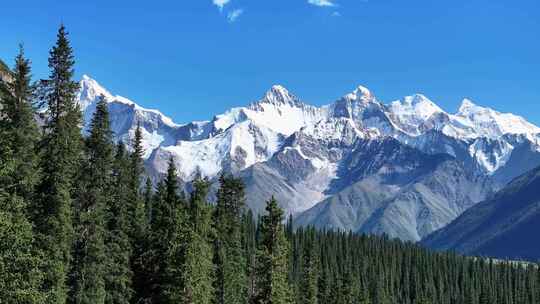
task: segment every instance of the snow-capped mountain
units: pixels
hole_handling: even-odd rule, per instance
[[[299,216],[299,223],[378,233],[385,233],[405,239],[416,240],[445,225],[467,209],[518,175],[540,164],[540,129],[519,116],[503,113],[476,105],[466,98],[456,114],[447,113],[425,96],[418,94],[385,104],[379,101],[371,91],[361,86],[329,105],[317,107],[304,102],[281,86],[274,86],[259,100],[242,107],[233,108],[206,121],[178,124],[158,111],[146,109],[123,97],[112,94],[88,76],[83,76],[79,99],[87,126],[98,98],[102,94],[109,103],[113,130],[118,140],[130,143],[138,123],[142,126],[146,161],[150,173],[157,177],[165,172],[168,161],[172,156],[183,180],[188,183],[197,174],[213,179],[223,171],[239,175],[246,181],[250,207],[260,213],[265,200],[274,194],[287,212]]]

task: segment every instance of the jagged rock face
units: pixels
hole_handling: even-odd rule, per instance
[[[344,176],[334,185],[339,191],[299,216],[297,220],[297,225],[311,225],[322,228],[342,229],[368,233],[383,234],[406,240],[417,241],[426,235],[444,226],[465,210],[490,194],[492,188],[487,177],[476,176],[453,158],[445,154],[429,155],[404,145],[393,139],[386,139],[381,141],[372,141],[360,142],[345,163]]]
[[[168,160],[173,157],[182,179],[188,183],[197,174],[213,179],[224,171],[242,176],[246,180],[250,207],[260,213],[265,200],[275,195],[287,212],[298,217],[300,223],[385,234],[416,241],[430,232],[443,226],[471,206],[518,175],[540,164],[540,129],[515,115],[500,113],[465,100],[456,114],[447,113],[426,97],[418,94],[387,104],[378,101],[368,89],[360,87],[327,106],[317,107],[307,104],[281,86],[273,86],[260,100],[215,116],[211,120],[177,124],[158,111],[145,109],[123,97],[113,95],[86,75],[81,82],[80,102],[87,127],[98,97],[104,95],[110,106],[112,125],[116,139],[130,144],[138,123],[143,130],[146,165],[151,175],[158,178],[165,173]]]

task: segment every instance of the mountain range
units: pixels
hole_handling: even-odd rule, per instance
[[[285,210],[296,218],[296,224],[388,235],[405,240],[417,241],[446,226],[468,209],[489,198],[515,178],[540,165],[540,129],[521,117],[477,105],[468,99],[464,100],[457,113],[447,113],[424,95],[417,94],[388,103],[381,102],[366,87],[360,87],[327,105],[319,107],[308,104],[279,85],[274,86],[258,100],[214,116],[209,120],[178,124],[157,110],[145,109],[129,99],[111,93],[89,76],[82,77],[78,99],[84,114],[85,130],[88,126],[99,96],[103,94],[108,102],[115,139],[129,143],[133,139],[135,127],[140,124],[143,132],[146,164],[149,174],[156,180],[165,173],[168,161],[172,156],[182,180],[187,184],[198,174],[213,180],[222,173],[233,173],[245,180],[249,207],[256,213],[262,213],[265,200],[274,195]]]

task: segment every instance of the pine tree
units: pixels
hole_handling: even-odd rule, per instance
[[[132,145],[132,153],[130,154],[129,171],[129,185],[127,207],[131,232],[130,235],[132,247],[131,266],[134,274],[133,279],[134,283],[135,293],[133,301],[138,302],[147,297],[147,274],[149,265],[147,259],[149,255],[148,250],[148,233],[147,229],[149,224],[147,221],[146,209],[144,205],[144,200],[141,194],[141,182],[144,171],[143,160],[144,151],[142,145],[142,130],[139,122],[137,125]]]
[[[105,288],[106,292],[105,303],[110,304],[128,304],[134,295],[133,284],[133,272],[131,269],[130,261],[132,254],[132,248],[129,236],[131,231],[127,208],[130,176],[129,167],[129,161],[126,149],[123,143],[119,143],[117,146],[113,164],[112,185],[114,190],[112,194],[110,203],[106,210],[106,227],[107,265],[107,271],[105,279]]]
[[[113,162],[113,142],[109,119],[108,106],[103,95],[97,103],[95,112],[91,122],[90,133],[85,142],[85,160],[78,180],[77,197],[75,201],[75,221],[74,225],[76,234],[73,269],[71,277],[72,284],[71,288],[70,303],[84,304],[82,303],[95,304],[104,303],[106,294],[105,289],[106,258],[105,237],[106,230],[105,217],[105,210],[110,203],[112,192],[111,186]]]
[[[216,292],[216,303],[223,304],[229,303],[234,304],[246,303],[247,299],[247,262],[243,252],[242,239],[242,224],[243,210],[245,202],[244,184],[240,179],[229,176],[222,175],[220,178],[220,187],[217,193],[217,202],[214,217],[214,228],[216,232],[216,238],[214,241],[214,261],[216,268],[216,279],[214,284]]]
[[[29,61],[24,59],[22,48],[16,59],[13,83],[4,83],[0,79],[0,237],[0,300],[12,303],[24,303],[33,304],[44,303],[45,295],[42,291],[44,258],[41,251],[37,249],[31,223],[28,216],[26,199],[31,197],[34,182],[33,177],[34,172],[27,169],[35,167],[34,145],[36,139],[34,122],[28,116],[32,117],[30,103],[29,75],[30,71]],[[21,152],[20,148],[27,148]],[[22,131],[29,132],[25,135]]]
[[[153,187],[152,180],[148,177],[147,177],[143,194],[145,211],[146,221],[147,226],[149,226],[152,220],[152,212],[153,192]]]
[[[314,237],[310,234],[304,246],[304,250],[302,258],[303,259],[302,264],[303,269],[301,278],[300,279],[299,300],[300,304],[317,304],[319,299],[318,294],[318,284],[319,280],[318,267],[318,258],[316,255],[317,250],[315,242]]]
[[[206,201],[209,185],[207,181],[199,179],[194,181],[194,189],[191,195],[189,204],[188,217],[190,225],[184,225],[186,229],[184,243],[185,246],[183,260],[183,264],[181,268],[183,289],[180,296],[179,303],[190,304],[211,304],[214,296],[213,280],[214,268],[212,260],[213,256],[211,241],[212,237],[211,216],[211,207]]]
[[[42,291],[43,275],[42,269],[43,265],[44,257],[40,251],[36,249],[32,226],[25,213],[26,205],[21,198],[11,194],[7,194],[4,190],[0,190],[0,296],[1,302],[10,303],[41,304],[45,302],[45,295]]]
[[[142,130],[139,122],[137,125],[132,145],[132,152],[130,155],[130,159],[129,200],[128,211],[131,218],[132,232],[132,240],[135,244],[139,238],[143,238],[147,223],[146,222],[144,202],[141,196],[141,181],[144,171],[143,160],[144,150],[142,146]]]
[[[267,202],[266,213],[261,219],[260,234],[260,238],[258,246],[256,262],[257,266],[256,274],[257,278],[256,287],[256,293],[252,301],[255,304],[285,304],[292,303],[292,292],[287,279],[288,267],[288,263],[289,245],[285,237],[283,222],[283,212],[279,207],[277,201],[273,197]]]
[[[76,82],[72,81],[74,61],[73,52],[64,26],[61,26],[58,32],[56,45],[50,50],[49,65],[51,72],[49,79],[42,81],[42,96],[48,107],[48,113],[42,147],[41,167],[43,176],[37,188],[38,192],[37,205],[29,207],[37,212],[34,217],[38,234],[40,246],[47,257],[47,264],[44,268],[45,272],[45,283],[44,287],[48,292],[46,303],[62,304],[66,302],[68,292],[67,283],[67,277],[70,266],[73,237],[72,216],[72,198],[73,186],[81,155],[82,147],[82,139],[80,127],[82,118],[80,110],[75,100],[79,86]]]
[[[150,241],[151,245],[151,264],[153,268],[151,272],[152,280],[152,290],[151,297],[154,303],[174,303],[179,301],[183,290],[181,269],[184,264],[184,247],[186,216],[186,207],[182,206],[182,202],[178,192],[178,179],[173,159],[171,158],[168,166],[167,175],[164,181],[159,183],[153,204]]]
[[[34,110],[32,105],[32,101],[34,97],[35,88],[31,83],[31,72],[30,61],[24,57],[24,50],[21,44],[17,57],[15,60],[15,67],[12,74],[13,78],[11,82],[7,83],[0,81],[0,96],[2,96],[0,111],[0,127],[4,143],[4,147],[10,150],[13,157],[12,160],[13,171],[8,175],[4,176],[0,182],[9,193],[22,197],[26,201],[30,200],[33,195],[34,188],[38,180],[38,175],[36,147],[39,137],[38,127],[34,118]]]

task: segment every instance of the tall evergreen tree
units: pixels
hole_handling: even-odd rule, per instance
[[[256,288],[256,293],[252,301],[255,304],[288,304],[293,302],[291,288],[287,279],[288,265],[289,244],[285,237],[283,222],[283,213],[274,197],[267,202],[266,213],[261,219],[260,234],[256,261],[257,267],[256,273],[257,277]]]
[[[43,276],[43,255],[36,247],[34,233],[27,212],[27,203],[31,196],[35,180],[35,156],[34,146],[37,139],[36,128],[32,115],[32,109],[30,105],[32,90],[30,86],[30,70],[29,61],[25,59],[21,48],[19,54],[16,59],[12,82],[6,84],[0,79],[0,245],[0,300],[12,303],[42,303],[45,299],[41,289]]]
[[[22,199],[15,195],[6,193],[5,191],[0,189],[0,296],[1,302],[10,303],[36,304],[45,303],[45,294],[42,290],[43,276],[43,262],[45,258],[40,251],[36,249],[34,236],[31,223],[28,219],[25,212],[26,205]]]
[[[148,228],[150,224],[152,219],[152,212],[153,194],[154,194],[152,181],[150,177],[147,177],[146,180],[143,196],[144,202],[146,221]]]
[[[76,239],[74,247],[74,260],[71,281],[72,281],[70,302],[80,304],[95,304],[104,303],[105,299],[106,256],[105,237],[106,232],[105,211],[110,202],[113,192],[111,186],[113,162],[113,142],[109,119],[108,106],[103,95],[97,103],[95,112],[91,122],[90,133],[85,142],[85,158],[78,181],[77,196],[75,203],[75,225]]]
[[[247,299],[247,261],[243,252],[242,235],[242,221],[245,198],[244,185],[241,180],[232,176],[221,175],[220,180],[220,187],[217,193],[217,202],[214,215],[214,228],[216,232],[216,237],[214,243],[214,260],[216,268],[215,290],[216,294],[215,302],[221,304],[229,303],[234,304],[246,303]]]
[[[299,300],[299,304],[317,304],[319,299],[318,294],[318,286],[317,286],[319,279],[318,261],[318,257],[316,254],[317,250],[313,234],[308,234],[309,239],[306,242],[302,258],[303,258],[302,265],[303,269],[301,279],[300,277]]]
[[[182,280],[180,269],[182,268],[184,259],[183,234],[185,229],[186,219],[186,207],[182,206],[182,202],[178,192],[178,179],[173,159],[171,158],[168,166],[167,175],[164,181],[160,183],[154,199],[150,233],[151,251],[151,265],[152,289],[151,296],[153,303],[174,303],[179,301],[183,289]]]
[[[73,237],[72,216],[72,198],[73,186],[81,155],[82,147],[81,124],[82,116],[76,100],[76,95],[79,87],[77,82],[72,81],[74,72],[73,68],[74,62],[73,52],[63,24],[58,32],[56,45],[50,50],[49,65],[51,71],[49,79],[42,81],[43,99],[47,104],[48,110],[42,147],[41,167],[43,176],[37,188],[39,197],[36,201],[38,205],[30,207],[36,211],[35,221],[39,237],[40,245],[47,257],[47,264],[45,268],[45,282],[44,287],[48,292],[48,297],[46,303],[65,304],[68,294],[67,277],[70,267]]]
[[[147,224],[145,214],[144,200],[141,195],[141,183],[144,171],[143,159],[144,151],[142,144],[143,137],[140,122],[138,122],[135,131],[134,138],[132,144],[132,152],[130,155],[130,159],[129,200],[128,211],[130,215],[132,224],[132,234],[133,242],[137,242],[137,240],[144,237],[144,232]]]
[[[35,113],[32,105],[32,101],[34,97],[35,88],[31,83],[31,72],[30,61],[24,57],[24,50],[21,44],[17,57],[15,60],[15,65],[12,75],[12,81],[8,82],[4,82],[0,81],[0,95],[2,99],[0,110],[0,127],[4,143],[4,148],[11,150],[13,171],[8,175],[4,176],[0,182],[10,194],[14,194],[21,197],[27,201],[31,199],[38,177],[36,146],[39,139],[39,131],[34,117]]]
[[[183,289],[178,303],[193,304],[210,304],[214,296],[213,279],[214,271],[211,239],[213,234],[211,224],[211,206],[207,203],[206,198],[208,193],[209,183],[204,180],[198,179],[194,181],[194,189],[191,195],[189,204],[188,217],[189,225],[183,225],[186,229],[183,235],[185,248],[183,252],[183,264],[180,269],[182,274],[182,285]]]
[[[130,264],[132,253],[132,248],[130,240],[130,225],[127,207],[130,175],[128,154],[123,143],[119,143],[117,146],[114,159],[112,175],[112,186],[114,190],[112,194],[110,203],[106,210],[106,228],[107,264],[107,271],[105,279],[105,288],[106,292],[105,303],[110,304],[128,304],[134,295],[133,284],[133,272]]]
[[[149,256],[147,238],[148,240],[148,226],[145,203],[141,190],[141,184],[144,171],[143,160],[144,150],[142,146],[143,135],[139,121],[136,128],[132,145],[132,152],[129,159],[129,188],[127,196],[128,200],[127,202],[128,206],[127,208],[131,230],[130,236],[133,249],[131,259],[131,265],[134,275],[133,279],[134,283],[135,293],[133,301],[138,302],[147,297],[147,273],[148,264],[147,257]]]

